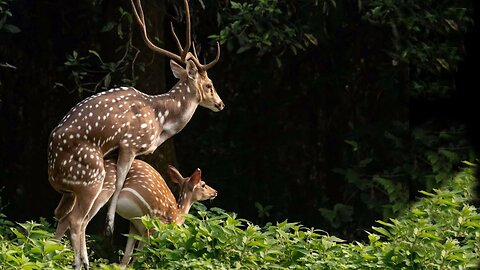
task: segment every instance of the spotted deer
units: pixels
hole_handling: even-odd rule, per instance
[[[201,170],[197,169],[190,177],[184,178],[175,167],[169,165],[168,170],[171,181],[179,185],[180,187],[177,201],[160,174],[151,166],[147,163],[135,158],[128,173],[123,187],[120,192],[116,210],[117,213],[124,218],[130,220],[129,234],[146,235],[147,230],[138,218],[147,215],[158,218],[164,223],[175,223],[180,226],[185,220],[183,215],[188,213],[193,203],[197,201],[201,201],[209,199],[214,199],[217,195],[217,191],[205,184],[201,177]],[[106,173],[101,192],[95,201],[88,215],[88,221],[94,216],[102,206],[106,204],[116,189],[116,165],[114,160],[104,160]],[[121,263],[127,265],[130,261],[132,253],[137,241],[132,238],[128,238],[124,256]],[[69,224],[66,220],[62,218],[65,213],[58,213],[58,217],[60,221],[57,226],[55,237],[60,239],[68,228]],[[74,203],[61,201],[58,208],[63,209],[74,207]],[[142,242],[138,246],[140,247],[144,246]],[[67,203],[69,205],[61,205]]]
[[[184,0],[186,11],[186,44],[183,49],[172,26],[171,30],[180,52],[178,55],[156,46],[150,40],[147,34],[146,24],[140,0],[131,0],[134,16],[141,28],[142,37],[150,49],[170,58],[170,67],[175,77],[180,80],[166,93],[158,95],[147,95],[131,87],[122,87],[99,93],[85,99],[72,108],[50,134],[48,148],[48,168],[49,182],[55,190],[63,194],[61,201],[76,203],[63,218],[69,221],[70,236],[74,253],[75,269],[88,268],[88,257],[85,240],[84,223],[88,223],[88,214],[94,202],[101,191],[106,172],[103,158],[112,151],[118,151],[115,189],[107,215],[107,224],[106,231],[108,235],[112,234],[116,206],[119,194],[134,158],[139,155],[151,153],[166,140],[182,130],[190,120],[198,105],[208,108],[216,113],[225,107],[206,72],[218,62],[220,55],[220,48],[218,42],[216,59],[207,64],[201,64],[196,53],[189,52],[191,43],[190,38],[190,18],[187,0]],[[67,210],[60,208],[70,203],[61,203],[54,213],[63,213]],[[179,64],[185,64],[185,69]]]

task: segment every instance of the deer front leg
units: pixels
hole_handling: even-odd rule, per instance
[[[127,175],[133,161],[135,157],[135,153],[133,150],[122,144],[121,144],[119,148],[118,161],[117,159],[116,182],[116,189],[112,196],[109,208],[107,213],[106,228],[106,233],[107,237],[111,237],[113,235],[114,227],[114,220],[117,203],[119,194],[122,188]]]

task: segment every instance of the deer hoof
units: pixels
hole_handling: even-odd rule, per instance
[[[113,234],[113,225],[112,227],[108,221],[107,222],[105,230],[105,235],[107,238],[111,238]]]

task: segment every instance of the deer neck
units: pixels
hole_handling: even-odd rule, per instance
[[[177,214],[176,219],[174,222],[179,225],[181,225],[185,220],[186,219],[182,216],[188,213],[193,203],[190,197],[187,197],[185,193],[184,193],[182,194],[181,194],[178,200],[177,207]]]
[[[155,109],[159,123],[163,126],[163,132],[165,137],[168,138],[181,131],[190,120],[199,104],[200,100],[194,88],[183,81],[179,81],[175,86],[170,89],[170,91],[156,97],[160,100],[157,104]]]

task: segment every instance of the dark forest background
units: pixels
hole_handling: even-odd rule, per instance
[[[431,190],[450,178],[463,160],[474,161],[478,104],[474,96],[478,89],[479,67],[479,4],[475,1],[431,0],[424,1],[356,0],[283,0],[231,1],[191,0],[192,35],[203,59],[213,59],[215,51],[215,41],[220,40],[222,48],[221,61],[208,73],[227,107],[222,112],[214,113],[200,107],[186,128],[146,159],[162,173],[167,163],[176,164],[182,173],[187,174],[200,167],[207,182],[219,191],[219,197],[206,205],[217,206],[259,223],[287,220],[322,229],[348,239],[354,239],[376,220],[395,216],[415,200],[419,190]],[[139,34],[139,28],[132,19],[129,1],[98,0],[66,1],[40,0],[0,0],[0,210],[13,220],[21,221],[45,217],[53,222],[53,211],[60,197],[50,186],[47,179],[47,142],[49,134],[71,107],[94,93],[114,87],[132,85],[149,94],[163,93],[176,82],[166,60],[146,48]],[[162,47],[172,50],[176,48],[169,31],[170,20],[183,41],[184,11],[180,1],[142,1],[149,24],[149,32]],[[102,225],[104,215],[96,218]]]

